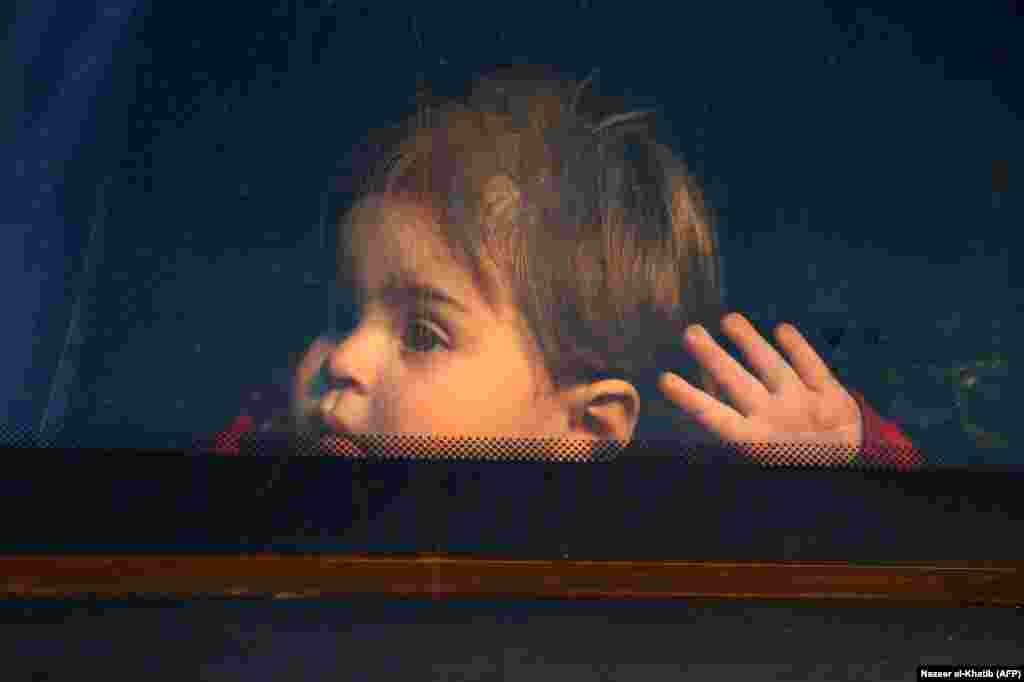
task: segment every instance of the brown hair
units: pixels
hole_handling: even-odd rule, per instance
[[[681,334],[687,325],[698,323],[715,330],[724,312],[718,240],[698,189],[682,161],[657,136],[659,120],[651,111],[626,112],[621,100],[596,95],[588,79],[579,83],[541,67],[505,69],[478,79],[467,99],[424,102],[414,117],[383,133],[393,141],[377,148],[381,153],[365,170],[355,194],[400,193],[439,213],[441,235],[456,261],[469,270],[487,300],[493,303],[497,284],[485,275],[484,260],[495,263],[536,341],[556,388],[611,375],[632,382],[642,397],[637,439],[661,430],[653,422],[688,422],[679,409],[663,400],[655,384],[659,372],[671,369],[713,394],[716,387],[681,349]],[[345,246],[338,252],[341,273],[351,272]],[[355,224],[351,212],[342,227]]]

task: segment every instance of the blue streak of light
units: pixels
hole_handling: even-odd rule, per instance
[[[55,189],[61,185],[61,168],[74,154],[79,145],[100,84],[111,63],[115,47],[135,9],[137,0],[104,0],[95,22],[63,50],[64,76],[35,122],[28,126],[24,112],[18,112],[18,129],[10,142],[0,148],[0,184],[4,189],[0,202],[0,285],[4,291],[17,292],[6,307],[9,331],[0,358],[0,403],[5,405],[3,421],[15,437],[24,435],[30,425],[36,425],[46,391],[34,381],[37,339],[43,317],[65,292],[57,284],[65,281],[69,273],[68,230],[81,229],[65,222]],[[26,3],[14,25],[12,34],[17,68],[22,68],[39,55],[43,34],[50,23],[61,19],[55,0]]]

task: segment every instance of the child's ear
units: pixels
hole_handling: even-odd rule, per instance
[[[639,416],[640,404],[639,394],[631,383],[616,379],[602,379],[581,387],[575,394],[573,410],[574,418],[571,425],[572,437],[577,438],[600,440],[613,440],[625,443],[632,440]]]

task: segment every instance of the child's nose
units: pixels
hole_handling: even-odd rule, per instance
[[[342,389],[366,385],[378,360],[378,353],[374,349],[380,341],[373,333],[365,330],[342,334],[336,333],[325,337],[328,349],[314,385],[320,396],[333,389]]]

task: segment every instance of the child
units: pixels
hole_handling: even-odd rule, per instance
[[[345,337],[315,342],[300,365],[292,389],[292,422],[303,435],[325,428],[324,442],[339,454],[361,454],[357,436],[368,434],[456,436],[462,444],[482,439],[528,439],[549,457],[565,456],[572,440],[583,458],[593,455],[595,445],[666,437],[743,444],[815,444],[814,460],[796,450],[797,462],[843,464],[860,459],[907,467],[920,465],[920,455],[897,429],[880,418],[857,392],[844,389],[795,328],[784,324],[774,333],[785,358],[739,314],[724,315],[717,238],[684,165],[657,138],[649,112],[622,113],[617,102],[592,96],[585,87],[550,75],[512,69],[480,80],[466,103],[450,103],[422,112],[399,129],[398,141],[368,177],[342,224],[339,272],[359,300],[360,318]],[[237,451],[238,439],[256,426],[245,414],[220,438],[220,451]],[[753,369],[753,374],[719,347],[706,330],[719,324]],[[431,457],[442,444],[407,439],[402,451]],[[751,449],[749,455],[778,464],[785,452]],[[478,441],[494,455],[493,441]]]

